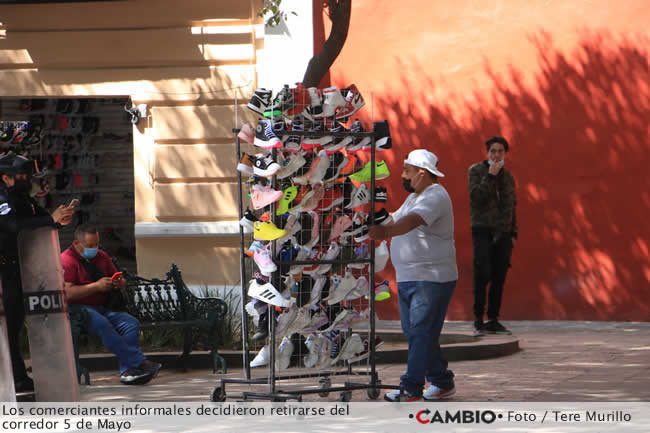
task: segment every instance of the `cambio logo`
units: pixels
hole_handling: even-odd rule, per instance
[[[502,415],[497,416],[494,412],[489,410],[485,411],[476,410],[476,411],[465,410],[453,412],[446,411],[442,412],[437,410],[432,413],[430,409],[425,409],[418,412],[416,415],[410,414],[409,418],[415,418],[417,422],[422,424],[437,423],[448,423],[471,424],[475,423],[478,424],[482,423],[489,424],[494,422],[498,417],[502,417]]]

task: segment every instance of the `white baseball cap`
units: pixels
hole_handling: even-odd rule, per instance
[[[444,177],[445,175],[437,169],[438,157],[433,153],[427,150],[423,149],[417,149],[410,152],[408,156],[408,159],[404,160],[404,163],[420,168],[426,169],[433,174],[439,177]]]

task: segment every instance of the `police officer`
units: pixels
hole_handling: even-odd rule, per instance
[[[69,224],[74,213],[74,208],[61,205],[51,214],[41,207],[30,196],[32,175],[37,172],[36,161],[10,153],[0,157],[0,232],[0,273],[2,280],[3,293],[2,298],[5,312],[13,373],[16,392],[28,392],[34,389],[32,378],[27,375],[19,344],[19,334],[24,324],[25,314],[23,303],[23,295],[18,256],[17,238],[20,231],[46,226],[58,227]]]

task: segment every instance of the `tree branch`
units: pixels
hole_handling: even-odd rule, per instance
[[[347,38],[349,27],[351,12],[351,0],[328,0],[327,3],[332,27],[329,36],[320,53],[314,55],[308,64],[302,83],[304,87],[317,87],[322,79],[327,73],[329,69],[338,56],[344,45]]]

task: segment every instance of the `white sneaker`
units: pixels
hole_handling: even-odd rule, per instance
[[[345,301],[349,301],[361,298],[361,297],[369,295],[369,285],[368,281],[365,276],[362,276],[357,279],[357,283],[353,290],[346,295],[344,299]]]
[[[383,271],[389,259],[390,254],[386,240],[383,240],[379,246],[375,250],[375,273]]]
[[[257,310],[259,309],[255,307],[256,301],[250,301],[252,302],[248,302],[245,306],[245,310],[253,320],[255,327],[259,327],[259,321],[261,313],[265,310]],[[261,304],[259,305],[264,305],[264,309],[266,309],[266,305],[265,304]]]
[[[287,331],[295,319],[297,314],[297,308],[295,304],[292,304],[292,306],[279,315],[277,319],[276,330],[276,335],[280,336],[289,335]]]
[[[287,336],[290,336],[301,331],[307,326],[309,325],[311,320],[309,311],[308,307],[303,307],[298,309],[296,315],[294,319],[289,326],[286,333]]]
[[[265,345],[258,353],[255,357],[250,363],[250,368],[261,367],[267,365],[269,362],[269,358],[270,354],[269,352],[268,345]]]
[[[370,192],[365,184],[363,184],[357,188],[353,191],[351,200],[345,208],[347,209],[351,209],[367,204],[370,200]]]
[[[255,279],[252,279],[249,284],[248,292],[248,296],[258,299],[269,304],[281,307],[289,307],[292,302],[290,299],[284,299],[271,283],[259,282]]]
[[[344,300],[347,295],[356,287],[357,281],[354,277],[350,272],[346,272],[345,277],[341,281],[334,289],[334,290],[328,298],[326,298],[328,305],[332,305]]]
[[[324,311],[319,311],[311,317],[309,324],[304,327],[301,331],[302,335],[307,335],[314,332],[318,332],[319,328],[320,328],[329,322],[327,315]]]
[[[346,329],[354,313],[353,310],[347,309],[343,309],[337,316],[328,328],[320,332],[327,333],[337,329]]]
[[[340,108],[345,107],[346,101],[341,94],[340,90],[336,87],[330,87],[322,90],[323,100],[323,109],[322,113],[313,115],[314,118],[320,118],[331,117],[335,115],[336,111]]]
[[[297,261],[307,261],[311,252],[311,249],[301,247],[300,250],[296,256],[294,260]],[[294,265],[290,267],[289,273],[293,275],[301,273],[306,265]]]
[[[290,359],[294,349],[293,344],[289,338],[284,337],[279,347],[278,353],[277,353],[275,366],[278,371],[283,370],[288,368],[290,363]]]
[[[320,299],[321,292],[327,281],[327,277],[320,275],[313,279],[314,280],[310,294],[310,299],[305,305],[306,307],[310,307],[317,303]]]
[[[402,396],[402,392],[398,389],[385,394],[384,399],[391,402],[411,402],[418,401],[422,400],[422,397],[414,396],[406,392]]]
[[[305,344],[309,351],[309,353],[304,356],[303,361],[305,367],[309,368],[313,368],[318,364],[321,354],[322,347],[325,339],[321,334],[311,334],[305,339]]]
[[[353,358],[356,354],[360,353],[364,350],[364,346],[360,336],[357,334],[352,334],[345,342],[338,355],[333,362],[334,363],[342,360],[343,361]]]
[[[437,386],[432,384],[427,388],[423,394],[423,398],[426,400],[439,400],[448,398],[455,394],[456,390],[455,386],[452,386],[452,388],[446,389],[442,389]]]
[[[337,242],[332,242],[329,247],[326,256],[321,260],[335,260],[338,256],[340,251],[340,247]],[[332,264],[320,264],[313,273],[316,274],[324,274],[330,271]]]
[[[321,183],[326,174],[328,169],[330,165],[330,161],[328,156],[326,150],[321,150],[318,154],[319,159],[317,165],[313,171],[309,181],[310,185],[311,184]]]

